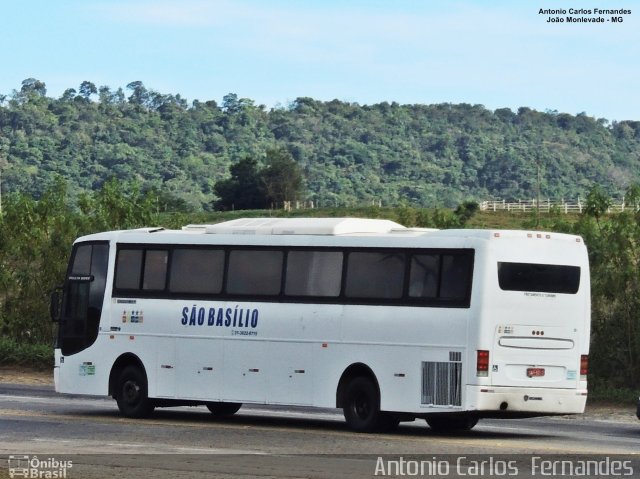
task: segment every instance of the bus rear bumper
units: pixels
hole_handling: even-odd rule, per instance
[[[571,389],[533,388],[478,386],[468,386],[469,409],[488,416],[531,415],[577,414],[584,413],[587,396],[587,390]]]

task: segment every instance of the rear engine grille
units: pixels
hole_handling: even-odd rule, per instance
[[[444,362],[422,362],[422,397],[421,404],[426,405],[449,406],[461,406],[461,385],[462,373],[461,352],[450,352],[450,358],[454,358],[458,361]]]

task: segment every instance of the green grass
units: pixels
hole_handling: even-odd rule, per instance
[[[7,366],[7,365],[16,366],[26,366],[39,369],[50,369],[54,362],[54,349],[52,345],[38,344],[21,344],[9,339],[4,338],[0,338],[0,365]]]
[[[588,388],[589,392],[588,399],[589,403],[602,404],[617,404],[634,405],[637,403],[640,393],[640,391],[631,388],[612,385],[604,381],[592,378],[590,374]]]

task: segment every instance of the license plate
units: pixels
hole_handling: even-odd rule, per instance
[[[545,376],[545,369],[543,368],[527,368],[527,369],[526,373],[528,378],[537,377],[541,377]]]

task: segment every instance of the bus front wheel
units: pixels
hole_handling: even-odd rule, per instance
[[[210,402],[205,405],[215,417],[224,417],[231,416],[237,412],[241,407],[243,403],[219,402]]]
[[[124,416],[132,418],[141,418],[149,416],[152,412],[154,408],[154,403],[148,398],[148,387],[145,373],[138,366],[127,366],[122,371],[119,376],[117,384],[116,397],[117,404],[120,411]]]

